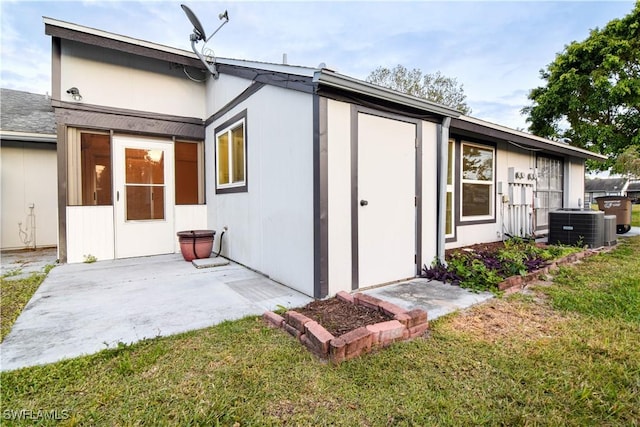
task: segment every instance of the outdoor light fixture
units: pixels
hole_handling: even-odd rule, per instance
[[[75,101],[81,101],[82,99],[82,97],[77,87],[72,87],[66,91],[69,95],[70,94]]]

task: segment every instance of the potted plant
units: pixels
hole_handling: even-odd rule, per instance
[[[215,230],[189,230],[178,232],[179,241],[182,255],[185,261],[191,261],[195,259],[209,258],[212,252],[215,233]]]

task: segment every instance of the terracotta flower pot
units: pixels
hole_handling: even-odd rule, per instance
[[[191,230],[187,231],[181,231],[177,233],[179,240],[182,255],[185,260],[189,262],[195,259],[209,258],[212,252],[215,233],[215,230]]]

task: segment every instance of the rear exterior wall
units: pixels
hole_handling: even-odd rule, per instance
[[[205,153],[208,224],[219,236],[226,226],[222,255],[267,275],[272,279],[309,295],[314,294],[313,147],[313,97],[308,94],[267,85],[219,117],[207,127]],[[246,112],[246,130],[247,188],[245,192],[217,194],[215,157],[216,141],[215,129],[242,112]],[[220,80],[210,83],[209,91],[215,91],[217,85],[224,82],[225,76],[221,76]],[[239,93],[246,86],[234,77]]]
[[[169,63],[70,41],[64,40],[61,47],[60,78],[61,101],[73,102],[71,95],[66,93],[69,88],[76,87],[82,96],[82,103],[117,108],[187,117],[204,117],[205,109],[205,92],[203,83],[194,82],[186,77],[181,66],[173,66]]]

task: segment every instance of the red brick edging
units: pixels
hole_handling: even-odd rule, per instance
[[[283,329],[300,341],[314,354],[335,364],[354,358],[378,348],[382,348],[388,346],[394,342],[412,339],[421,335],[428,329],[427,313],[422,309],[406,310],[396,305],[372,296],[359,293],[352,295],[341,290],[335,296],[343,301],[377,310],[393,317],[393,320],[381,322],[356,329],[336,338],[317,322],[293,310],[288,311],[282,316],[270,311],[263,313],[263,320],[270,326]]]
[[[554,261],[542,268],[531,272],[523,276],[511,276],[498,284],[498,289],[508,294],[524,289],[528,284],[539,278],[540,274],[547,274],[551,271],[557,270],[562,265],[574,263],[589,256],[602,252],[601,250],[585,250],[585,251],[574,253]]]

